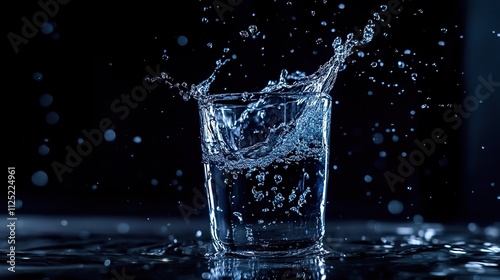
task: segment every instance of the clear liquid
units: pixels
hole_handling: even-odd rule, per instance
[[[327,175],[327,164],[323,156],[323,160],[308,158],[296,162],[286,163],[274,163],[265,168],[260,168],[241,174],[234,172],[223,172],[215,164],[205,163],[206,173],[211,175],[207,182],[211,226],[216,248],[220,251],[237,251],[243,254],[252,254],[260,252],[281,251],[285,254],[290,250],[311,249],[311,247],[320,248],[324,232],[324,216]]]
[[[240,254],[298,254],[302,251],[320,248],[324,232],[324,213],[328,172],[329,138],[331,99],[328,95],[308,94],[255,93],[244,97],[231,95],[222,98],[207,106],[201,106],[202,145],[212,234],[214,245],[219,252],[236,252]]]

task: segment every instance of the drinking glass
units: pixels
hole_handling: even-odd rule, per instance
[[[201,142],[212,242],[217,253],[227,253],[246,256],[292,256],[321,250],[325,227],[324,215],[328,177],[331,106],[331,98],[328,94],[304,92],[246,92],[209,95],[198,101],[201,129]]]

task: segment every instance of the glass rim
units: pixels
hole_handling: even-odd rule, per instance
[[[330,94],[323,92],[298,91],[285,92],[273,91],[269,92],[255,91],[250,91],[248,92],[241,92],[219,93],[209,94],[200,99],[206,101],[227,101],[236,100],[249,101],[255,99],[255,97],[264,96],[273,96],[290,97],[311,96],[315,96],[313,95],[324,97],[331,100],[332,98]]]

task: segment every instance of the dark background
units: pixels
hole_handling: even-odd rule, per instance
[[[179,202],[196,208],[197,190],[204,192],[197,106],[195,100],[184,101],[177,92],[161,84],[125,116],[112,109],[111,104],[143,83],[147,66],[167,72],[176,82],[199,83],[210,75],[218,59],[236,54],[238,58],[225,66],[213,85],[213,92],[260,90],[271,80],[277,80],[281,69],[300,70],[310,74],[333,55],[331,43],[336,36],[343,37],[366,24],[371,11],[377,11],[389,1],[307,1],[288,4],[284,1],[234,1],[232,9],[224,12],[222,20],[212,6],[213,1],[138,2],[71,1],[58,5],[59,9],[37,33],[20,46],[16,54],[7,34],[22,34],[23,16],[33,23],[33,15],[42,10],[36,0],[3,4],[4,49],[4,105],[6,117],[4,153],[7,165],[16,167],[17,214],[64,215],[114,215],[171,218],[180,218]],[[332,113],[331,166],[327,218],[346,219],[492,223],[499,220],[500,209],[499,150],[499,87],[454,129],[443,117],[447,110],[463,103],[466,97],[473,95],[480,76],[500,82],[500,37],[500,2],[494,0],[470,1],[401,1],[402,12],[385,19],[391,25],[383,27],[371,43],[363,48],[364,57],[353,54],[339,77],[331,94],[336,102]],[[103,141],[58,181],[52,166],[56,161],[64,165],[68,147],[76,149],[83,132],[96,129],[105,117],[112,122],[117,138],[111,142]],[[428,139],[435,128],[442,128],[447,136],[411,175],[395,185],[393,192],[383,175],[388,171],[398,174],[399,155],[417,150],[414,140]],[[238,33],[255,24],[261,32],[254,38],[244,38]],[[46,173],[49,181],[41,187],[33,183],[32,175],[39,171]],[[47,107],[41,106],[40,97],[45,94],[52,96],[54,101]],[[190,218],[208,217],[207,208],[200,207]],[[60,119],[54,124],[48,124],[46,117],[56,111]],[[47,155],[38,153],[42,143],[50,149]],[[380,144],[373,142],[376,132],[384,137]],[[188,39],[187,44],[178,44],[182,35]],[[141,136],[141,143],[133,142],[135,136]],[[398,68],[399,60],[406,65]]]

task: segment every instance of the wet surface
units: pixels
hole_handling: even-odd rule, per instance
[[[500,224],[481,226],[471,223],[463,225],[449,225],[422,223],[394,223],[370,221],[328,221],[327,226],[327,237],[325,241],[325,252],[296,258],[238,258],[230,256],[214,256],[209,237],[208,223],[204,220],[187,224],[182,220],[167,221],[159,218],[145,219],[114,217],[61,217],[18,217],[16,231],[15,272],[8,271],[9,265],[3,265],[0,275],[2,279],[206,279],[433,279],[500,279]],[[10,254],[5,241],[0,250],[2,255]]]

